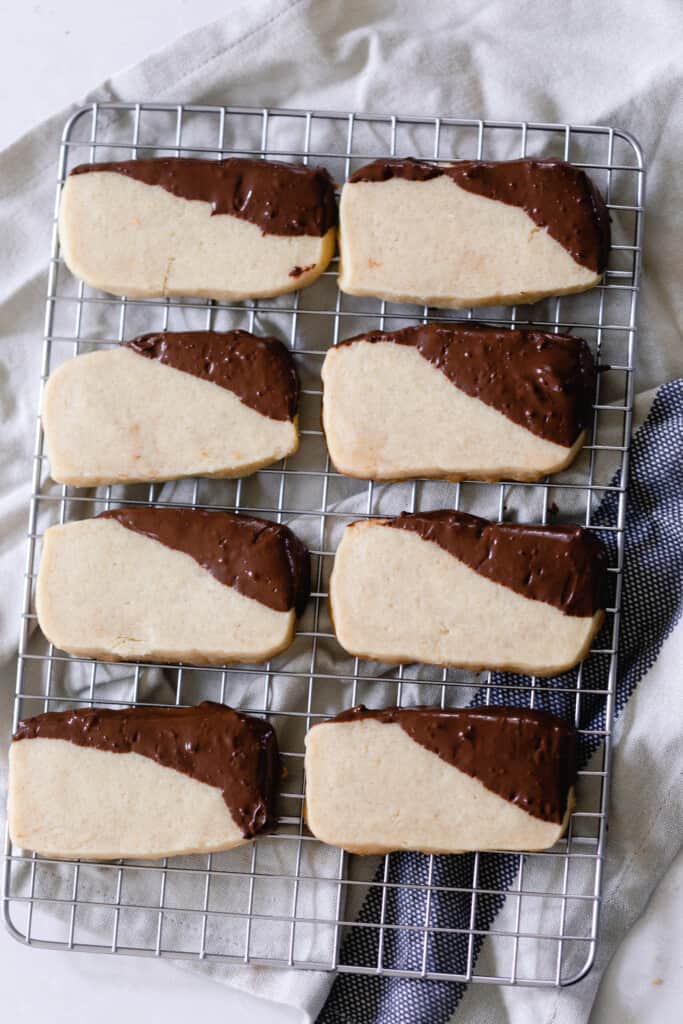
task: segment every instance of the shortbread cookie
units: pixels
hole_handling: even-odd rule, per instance
[[[43,714],[20,723],[10,748],[8,817],[11,839],[18,847],[56,858],[110,859],[123,857],[150,858],[227,849],[246,843],[274,821],[274,804],[279,765],[276,735],[267,721],[238,713],[227,706],[206,702],[194,708],[79,709]]]
[[[566,671],[585,657],[602,622],[606,573],[606,552],[597,537],[580,527],[494,523],[457,511],[443,510],[356,522],[347,527],[337,551],[330,582],[330,607],[339,644],[351,654],[387,662],[421,662],[476,670],[491,668],[547,676]]]
[[[293,639],[296,616],[301,613],[309,595],[309,552],[286,526],[259,519],[220,512],[172,508],[119,508],[92,519],[53,526],[45,532],[36,593],[36,608],[40,627],[50,642],[73,655],[111,660],[182,662],[205,664],[263,661],[287,648]]]
[[[329,350],[321,369],[324,386],[323,426],[332,462],[341,473],[365,479],[390,480],[417,477],[534,480],[567,467],[582,447],[591,418],[595,375],[593,357],[582,339],[530,330],[502,330],[476,325],[432,323],[392,332],[375,331],[345,341]]]
[[[360,706],[313,727],[306,736],[306,820],[311,831],[320,840],[361,855],[411,849],[433,854],[495,849],[531,851],[549,848],[563,835],[574,804],[575,738],[574,729],[548,712],[510,707],[484,707],[459,710],[424,708],[369,710]]]
[[[396,302],[414,302],[448,308],[533,302],[543,297],[585,291],[599,283],[606,268],[610,242],[609,217],[600,194],[584,171],[559,161],[527,159],[496,163],[465,161],[439,165],[411,160],[379,160],[356,171],[343,188],[340,207],[340,290],[351,294],[374,296]]]
[[[296,290],[313,283],[326,268],[334,252],[337,217],[333,183],[325,169],[260,160],[232,158],[222,161],[172,158],[81,165],[75,168],[64,183],[59,210],[59,237],[65,261],[75,276],[104,291],[136,297],[171,296],[201,296],[227,301],[272,296]]]
[[[186,476],[240,477],[293,453],[298,445],[297,417],[298,382],[291,355],[282,343],[273,338],[258,338],[244,331],[163,333],[145,335],[119,347],[81,355],[61,365],[48,380],[41,410],[51,474],[56,482],[78,486],[168,480]]]

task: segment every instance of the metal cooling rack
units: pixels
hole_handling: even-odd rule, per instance
[[[288,339],[302,379],[302,445],[296,456],[247,480],[81,490],[50,483],[38,421],[14,719],[73,705],[192,704],[208,696],[272,718],[278,731],[287,771],[277,834],[230,853],[143,863],[54,862],[5,846],[4,917],[14,937],[32,946],[453,980],[546,985],[568,984],[585,974],[593,962],[598,929],[619,628],[644,186],[643,158],[637,142],[623,131],[602,127],[269,109],[110,103],[89,105],[74,113],[63,131],[56,192],[75,163],[160,155],[255,155],[325,164],[339,183],[364,162],[389,154],[438,159],[558,156],[587,169],[604,193],[613,221],[613,244],[605,282],[591,292],[519,308],[476,310],[477,319],[504,325],[532,323],[556,331],[572,329],[589,341],[603,370],[596,385],[592,439],[574,467],[540,484],[449,484],[420,481],[390,485],[358,484],[331,471],[320,427],[320,365],[328,344],[370,328],[390,329],[423,319],[470,319],[472,312],[451,313],[344,296],[337,291],[335,264],[312,288],[277,299],[240,304],[171,300],[143,301],[109,297],[73,280],[61,260],[55,222],[50,263],[41,381],[66,357],[156,329],[243,327]],[[340,530],[351,518],[437,506],[462,508],[500,519],[571,520],[598,527],[610,546],[612,594],[606,625],[585,665],[554,680],[403,666],[392,670],[345,656],[334,639],[325,604],[330,565]],[[372,705],[423,702],[446,706],[465,703],[477,696],[495,701],[562,707],[597,752],[580,774],[577,805],[566,838],[546,853],[462,855],[456,877],[443,870],[446,858],[416,856],[410,882],[396,873],[397,857],[353,859],[312,840],[302,819],[303,733],[316,721],[362,700]],[[35,626],[33,595],[42,534],[49,525],[136,501],[253,511],[292,524],[313,551],[313,594],[292,651],[262,666],[212,669],[103,663],[67,657],[46,643]],[[604,729],[584,728],[591,711],[604,710]],[[453,906],[453,917],[433,915],[438,896],[441,907]],[[349,938],[363,931],[363,957]],[[494,913],[507,893],[505,912]]]

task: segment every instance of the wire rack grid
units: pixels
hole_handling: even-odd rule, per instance
[[[51,483],[38,418],[14,719],[75,705],[188,704],[215,698],[274,721],[287,770],[277,833],[230,853],[148,862],[53,862],[5,844],[4,920],[16,938],[31,946],[450,980],[542,985],[569,984],[584,975],[594,960],[598,928],[620,616],[645,168],[639,145],[628,133],[608,127],[186,105],[103,103],[76,111],[65,127],[60,153],[40,384],[63,359],[150,330],[237,327],[278,335],[290,343],[302,379],[301,448],[292,459],[238,481],[195,480],[178,484],[77,489]],[[604,193],[613,222],[613,243],[604,283],[589,293],[517,308],[477,310],[477,320],[500,325],[532,324],[554,331],[574,331],[588,340],[603,371],[597,376],[592,437],[574,467],[539,484],[412,481],[388,486],[347,480],[331,469],[320,427],[320,365],[329,345],[369,328],[389,329],[429,319],[470,319],[473,311],[447,312],[344,296],[337,290],[335,263],[313,287],[290,296],[239,304],[194,300],[135,300],[104,295],[72,279],[60,257],[56,220],[60,187],[69,170],[80,162],[168,155],[249,155],[322,164],[342,183],[360,164],[383,155],[410,155],[434,159],[557,156],[587,169]],[[611,595],[606,625],[584,665],[554,680],[413,666],[390,668],[350,658],[337,646],[326,607],[327,583],[339,532],[352,518],[448,506],[507,520],[574,521],[599,529],[610,550]],[[553,708],[573,719],[590,758],[580,771],[577,805],[566,838],[545,853],[414,856],[408,881],[398,856],[352,859],[312,839],[303,820],[303,736],[312,723],[361,701],[371,705],[426,703],[444,706],[487,701]],[[33,598],[42,534],[49,524],[94,514],[106,508],[136,503],[221,508],[259,514],[292,524],[312,550],[313,594],[292,650],[264,665],[210,669],[191,666],[117,665],[68,657],[48,644],[35,627]]]

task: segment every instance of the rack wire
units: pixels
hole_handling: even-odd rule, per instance
[[[302,380],[301,447],[296,457],[238,481],[197,480],[170,485],[104,487],[87,491],[51,483],[37,419],[14,719],[71,706],[180,705],[213,698],[270,718],[276,726],[287,771],[277,832],[231,853],[144,862],[62,862],[36,856],[6,843],[3,898],[5,920],[14,937],[31,946],[470,982],[563,985],[581,978],[592,966],[598,933],[619,631],[644,191],[644,164],[639,144],[625,132],[609,127],[171,104],[100,103],[84,106],[67,121],[61,142],[40,382],[68,357],[151,330],[238,327],[279,335],[290,344]],[[362,163],[388,154],[437,159],[557,156],[588,170],[604,194],[614,224],[609,266],[603,284],[585,295],[550,299],[535,306],[476,310],[477,320],[504,325],[531,324],[553,331],[573,330],[589,342],[603,371],[597,376],[592,437],[574,467],[539,484],[411,482],[387,485],[349,481],[331,469],[320,427],[320,364],[329,345],[369,328],[389,329],[426,320],[471,319],[472,310],[454,313],[344,296],[337,290],[335,263],[312,288],[276,299],[234,304],[195,300],[136,300],[106,296],[71,278],[60,255],[55,218],[61,183],[76,163],[166,155],[248,155],[323,164],[340,184]],[[326,608],[327,582],[339,532],[351,519],[432,507],[455,507],[505,520],[576,521],[600,530],[610,552],[611,596],[606,625],[584,665],[553,680],[412,666],[390,668],[348,657],[336,643]],[[35,627],[33,596],[42,536],[48,525],[136,502],[253,512],[292,524],[313,552],[313,596],[291,651],[261,666],[202,668],[191,666],[119,665],[68,657],[47,644]],[[465,855],[449,858],[412,854],[407,873],[405,855],[353,859],[312,839],[303,820],[303,734],[313,723],[356,703],[460,705],[475,700],[553,707],[574,720],[590,759],[580,771],[577,805],[566,838],[546,853]]]

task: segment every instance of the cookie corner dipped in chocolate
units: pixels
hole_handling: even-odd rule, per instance
[[[394,178],[422,183],[444,175],[465,190],[492,200],[519,207],[541,228],[545,229],[577,262],[600,276],[606,269],[611,237],[609,214],[599,191],[590,177],[583,169],[561,160],[524,158],[506,161],[465,160],[441,164],[407,158],[378,160],[357,170],[349,179],[349,183],[368,182],[385,182]]]
[[[294,421],[297,413],[299,398],[299,382],[291,353],[282,342],[272,336],[257,336],[240,328],[224,332],[209,331],[163,332],[144,334],[124,343],[124,347],[141,356],[182,371],[231,391],[246,405],[270,419]]]
[[[328,720],[333,723],[371,720],[386,724],[398,724],[416,742],[459,770],[479,780],[488,789],[537,818],[559,825],[564,821],[569,802],[570,791],[576,780],[576,732],[570,724],[545,710],[503,706],[484,706],[459,709],[446,709],[421,706],[369,709],[363,705],[358,705]]]
[[[575,524],[546,525],[518,523],[497,523],[457,510],[433,510],[414,513],[403,512],[398,517],[385,521],[385,526],[415,532],[423,539],[434,543],[482,575],[531,599],[551,604],[568,616],[591,617],[605,608],[607,577],[607,554],[603,544],[593,532]]]
[[[100,514],[97,519],[112,519],[128,529],[152,538],[167,547],[189,555],[221,583],[279,612],[295,611],[298,616],[302,614],[310,595],[310,556],[306,547],[288,527],[282,524],[246,515],[198,509],[147,507],[114,508]]]

